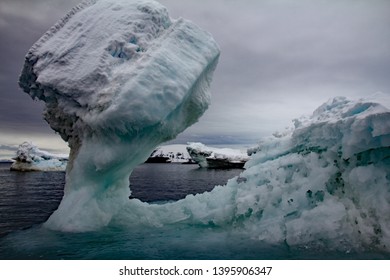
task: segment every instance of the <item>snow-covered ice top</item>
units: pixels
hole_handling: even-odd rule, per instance
[[[11,170],[24,171],[65,171],[68,159],[68,155],[62,154],[53,154],[46,151],[41,150],[31,142],[24,142],[19,146],[14,159],[16,161],[10,166]]]
[[[210,35],[188,21],[181,19],[175,21],[170,19],[166,8],[153,1],[137,0],[96,0],[82,2],[52,28],[31,48],[26,57],[26,62],[20,80],[20,86],[34,98],[38,98],[47,102],[45,116],[53,129],[60,133],[63,138],[71,144],[79,138],[81,134],[97,135],[101,131],[124,135],[141,131],[144,127],[163,126],[172,113],[186,102],[193,91],[199,92],[208,86],[211,78],[205,75],[214,69],[219,53],[218,47]],[[209,100],[208,94],[200,94],[190,102],[196,102],[194,115],[200,115],[207,107]],[[187,127],[194,120],[187,120]]]
[[[246,151],[236,149],[226,148],[221,148],[209,147],[201,143],[191,142],[193,143],[188,143],[187,150],[192,159],[202,167],[206,168],[209,167],[216,168],[220,167],[221,168],[228,167],[229,164],[240,163],[244,164],[249,158]]]
[[[146,160],[156,146],[171,139],[198,120],[208,107],[210,100],[209,88],[219,56],[219,48],[209,33],[204,31],[191,22],[183,19],[173,20],[169,17],[167,9],[155,1],[145,0],[88,0],[78,5],[39,39],[27,53],[19,84],[32,97],[45,101],[45,118],[53,129],[58,132],[71,148],[64,197],[59,208],[46,224],[52,228],[64,230],[88,230],[107,224],[129,197],[128,178],[133,168]]]

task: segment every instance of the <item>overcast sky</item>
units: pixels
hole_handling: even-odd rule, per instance
[[[212,33],[221,48],[221,55],[212,86],[212,105],[199,122],[178,137],[177,142],[201,141],[207,144],[226,143],[255,143],[259,138],[281,130],[291,124],[291,119],[310,113],[329,98],[342,95],[352,98],[360,98],[379,92],[390,96],[390,0],[207,0],[159,0],[169,9],[172,18],[184,17],[191,20]],[[31,140],[43,149],[63,152],[66,145],[49,127],[42,117],[43,103],[33,100],[18,88],[17,82],[24,60],[24,56],[33,43],[51,26],[79,1],[67,0],[0,0],[0,159],[12,155],[15,146],[26,140]]]

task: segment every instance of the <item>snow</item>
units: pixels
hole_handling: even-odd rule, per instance
[[[169,158],[169,162],[172,163],[187,163],[191,161],[191,158],[188,153],[186,149],[187,145],[181,144],[173,144],[169,145],[165,145],[157,147],[153,152],[150,157],[152,158],[155,157],[162,157]]]
[[[235,165],[243,165],[249,158],[246,151],[236,149],[226,148],[219,148],[209,147],[201,143],[188,143],[187,150],[192,159],[201,167],[206,168],[222,168],[231,167]]]
[[[27,53],[19,84],[32,97],[45,101],[44,115],[51,128],[58,132],[71,148],[66,178],[65,195],[58,209],[49,219],[45,226],[58,230],[77,231],[93,230],[108,224],[113,216],[127,203],[129,195],[128,178],[135,166],[145,161],[155,148],[160,144],[174,138],[186,128],[196,122],[208,107],[210,100],[209,88],[219,57],[219,48],[209,33],[202,30],[191,22],[183,19],[174,20],[170,18],[167,9],[156,2],[147,0],[92,0],[83,2],[72,10],[40,38]]]
[[[52,154],[46,151],[41,150],[31,142],[25,142],[19,145],[16,155],[16,157],[12,159],[15,160],[11,166],[10,169],[14,171],[65,171],[67,165],[68,159],[68,155],[58,154]]]

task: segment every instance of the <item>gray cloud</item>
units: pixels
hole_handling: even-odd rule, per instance
[[[2,0],[0,3],[2,17],[7,16],[10,18],[16,18],[22,21],[33,23],[35,25],[39,25],[43,27],[50,25],[54,23],[74,6],[82,1],[79,0],[71,0],[63,1],[57,0],[53,1],[47,0]],[[3,20],[1,24],[7,24],[7,20]]]
[[[179,136],[178,141],[196,141],[212,142],[225,141],[250,142],[290,125],[290,119],[309,113],[331,97],[341,95],[358,98],[380,91],[390,95],[390,38],[388,28],[390,24],[390,0],[342,0],[338,1],[320,0],[279,0],[246,0],[242,1],[226,0],[200,1],[194,0],[161,0],[174,18],[185,17],[211,32],[221,47],[222,53],[212,87],[212,105],[198,123]],[[23,130],[45,132],[50,130],[41,117],[42,105],[33,101],[16,86],[25,53],[35,40],[78,1],[54,1],[3,0],[0,4],[0,31],[2,38],[0,45],[0,130],[12,131]]]
[[[262,135],[269,134],[272,130],[281,129],[289,123],[289,119],[309,113],[329,98],[340,95],[344,95],[354,98],[366,96],[378,91],[390,94],[390,81],[387,76],[390,69],[390,41],[387,30],[390,25],[390,2],[386,1],[221,1],[213,1],[206,7],[199,7],[196,3],[186,7],[184,0],[180,7],[176,1],[162,1],[175,12],[193,20],[202,19],[200,25],[211,31],[220,44],[222,51],[221,60],[215,76],[213,88],[213,104],[201,123],[192,128],[196,132],[202,131],[207,123],[211,131],[228,134]]]
[[[1,145],[0,146],[0,161],[4,160],[5,159],[9,160],[15,156],[17,150],[17,146]]]
[[[0,69],[0,129],[3,133],[26,132],[24,133],[48,132],[48,128],[46,123],[42,117],[43,104],[39,102],[33,102],[29,96],[23,92],[18,86],[18,80],[24,61],[24,57],[31,45],[54,23],[64,14],[64,10],[70,9],[59,5],[60,1],[51,5],[49,1],[34,1],[20,0],[16,1],[4,0],[0,3],[0,32],[1,36],[0,47],[0,54],[1,58]]]
[[[9,150],[14,152],[16,151],[18,147],[16,146],[2,145],[0,145],[0,149],[5,150]]]

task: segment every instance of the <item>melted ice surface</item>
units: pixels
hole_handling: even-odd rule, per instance
[[[153,1],[137,0],[93,0],[85,1],[75,8],[45,34],[28,52],[20,81],[21,87],[33,97],[43,100],[46,104],[45,117],[51,127],[67,141],[71,149],[67,171],[65,195],[58,210],[53,214],[46,224],[50,228],[69,231],[83,231],[97,229],[109,223],[113,215],[119,211],[129,198],[128,178],[133,168],[146,160],[157,145],[171,139],[198,120],[208,106],[210,99],[208,90],[219,55],[219,49],[211,35],[190,22],[182,19],[171,20],[165,7]]]

